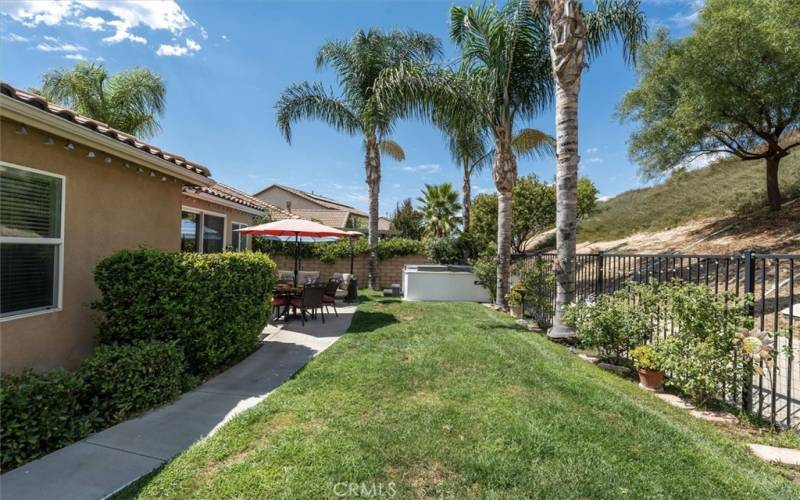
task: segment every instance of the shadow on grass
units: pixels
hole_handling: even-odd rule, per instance
[[[370,332],[383,327],[400,322],[393,314],[389,314],[382,312],[376,312],[362,311],[358,310],[355,314],[347,334],[358,333],[363,333]]]

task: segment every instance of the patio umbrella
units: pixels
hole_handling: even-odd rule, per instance
[[[348,233],[335,228],[304,219],[285,219],[277,221],[244,228],[238,230],[240,233],[267,237],[271,239],[279,239],[283,241],[290,241],[293,239],[295,243],[294,274],[294,285],[297,286],[297,281],[299,257],[299,253],[301,238],[308,242],[308,239],[322,240],[330,238],[338,238],[347,237]]]

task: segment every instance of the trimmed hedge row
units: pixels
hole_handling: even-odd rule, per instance
[[[101,346],[74,372],[59,370],[43,373],[28,371],[18,375],[4,374],[0,381],[0,443],[0,469],[6,471],[81,439],[90,433],[121,421],[132,415],[176,398],[181,392],[184,376],[185,365],[182,353],[174,343],[151,341],[122,346]]]
[[[250,352],[268,321],[270,310],[269,301],[276,279],[274,263],[265,255],[258,253],[232,253],[216,254],[168,253],[147,249],[119,251],[99,263],[95,272],[95,281],[103,297],[92,306],[104,314],[99,327],[100,343],[130,343],[137,340],[175,340],[185,355],[190,371],[199,376],[206,375]]]
[[[342,239],[327,243],[314,243],[301,245],[300,250],[301,258],[317,258],[324,263],[332,263],[338,258],[345,258],[350,256],[350,242],[346,239]],[[379,259],[386,259],[396,256],[422,254],[426,253],[426,245],[423,241],[397,237],[379,240],[376,250]],[[266,240],[261,238],[254,238],[254,250],[268,254],[294,256],[295,246],[294,242],[283,242]],[[362,237],[355,240],[354,251],[355,255],[367,254],[369,250],[369,245],[366,237]]]

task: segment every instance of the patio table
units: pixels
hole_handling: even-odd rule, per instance
[[[288,322],[291,316],[290,317],[289,311],[291,306],[290,303],[292,298],[299,296],[302,292],[302,287],[286,286],[278,286],[275,290],[275,295],[280,296],[284,296],[286,299],[286,303],[282,312],[277,315],[274,319],[277,320],[282,316],[284,317],[284,321]]]

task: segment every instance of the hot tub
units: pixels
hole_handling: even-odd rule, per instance
[[[478,284],[470,266],[434,265],[405,265],[402,274],[402,291],[404,295],[404,300],[415,301],[459,301],[490,302],[489,292]]]

